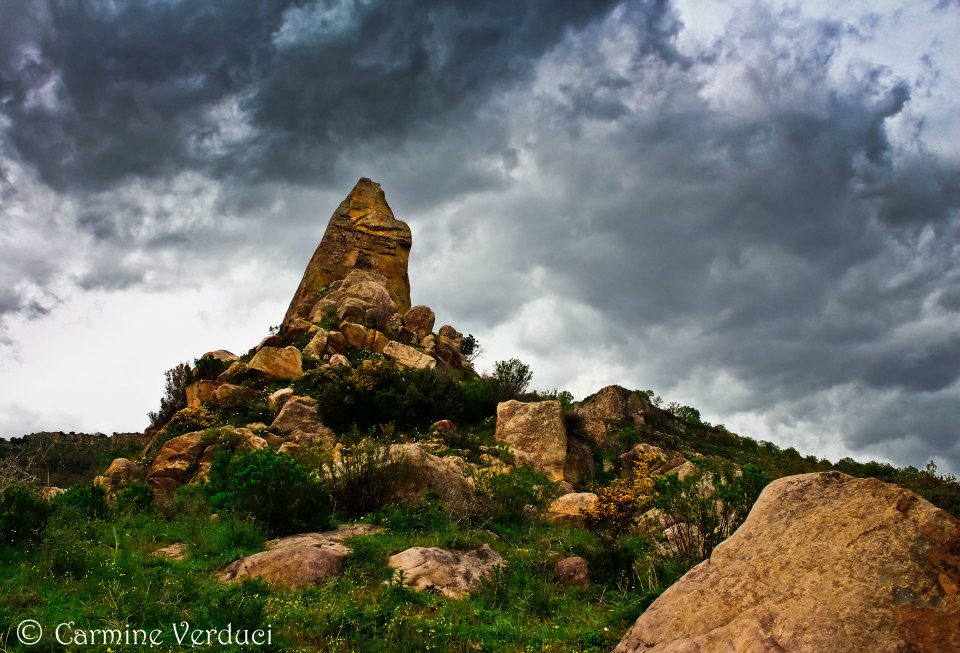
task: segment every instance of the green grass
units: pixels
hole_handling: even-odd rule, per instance
[[[217,570],[238,557],[264,548],[263,530],[250,521],[225,513],[211,520],[210,509],[198,491],[184,487],[158,511],[113,512],[101,519],[74,519],[75,514],[55,512],[39,545],[0,549],[0,651],[67,651],[49,636],[56,624],[72,621],[82,628],[161,628],[169,632],[171,623],[185,621],[196,627],[272,628],[274,646],[257,650],[310,651],[609,651],[641,612],[666,585],[646,589],[635,578],[619,577],[582,589],[566,589],[552,582],[554,560],[573,554],[596,559],[595,540],[583,529],[554,527],[538,521],[526,524],[492,523],[481,529],[450,517],[434,499],[415,507],[385,509],[367,519],[387,527],[383,533],[351,539],[352,551],[341,574],[327,583],[295,590],[274,589],[259,581],[225,585],[216,579]],[[390,555],[416,545],[465,549],[477,547],[489,543],[508,561],[507,569],[490,580],[470,598],[458,601],[414,591],[398,584],[386,562]],[[49,633],[41,644],[29,648],[18,643],[13,628],[24,619],[36,619]],[[150,551],[175,542],[186,543],[190,556],[182,562],[149,557]],[[193,650],[242,650],[216,645]],[[106,650],[102,647],[79,646],[68,650]]]

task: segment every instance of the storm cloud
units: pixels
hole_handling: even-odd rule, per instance
[[[960,155],[954,143],[958,80],[950,65],[958,52],[943,39],[959,13],[949,4],[916,5],[909,15],[879,5],[869,12],[833,15],[747,2],[706,17],[696,3],[630,2],[486,2],[457,7],[434,2],[10,3],[0,7],[0,135],[3,205],[0,320],[51,319],[67,296],[143,289],[173,294],[233,265],[296,276],[319,237],[322,222],[359,175],[381,180],[392,206],[414,228],[413,296],[479,337],[497,357],[519,353],[534,364],[538,384],[570,387],[582,396],[609,382],[655,389],[745,433],[822,455],[860,454],[919,466],[932,458],[960,472]],[[897,61],[884,60],[883,45],[906,50]],[[18,332],[3,331],[8,351],[15,351]]]

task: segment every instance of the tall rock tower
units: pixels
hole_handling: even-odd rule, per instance
[[[318,291],[357,269],[376,272],[387,278],[386,286],[400,313],[405,313],[411,306],[408,262],[412,241],[411,231],[406,223],[395,218],[378,183],[362,177],[333,214],[322,239],[307,267],[284,318],[285,325],[296,317],[306,318],[316,301]]]

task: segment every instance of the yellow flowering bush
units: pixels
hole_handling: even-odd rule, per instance
[[[612,546],[619,537],[630,530],[645,511],[649,509],[657,494],[654,488],[659,476],[651,470],[662,460],[653,454],[643,454],[636,461],[629,474],[616,480],[608,486],[596,491],[598,499],[594,505],[581,509],[580,513],[587,528],[598,537],[604,545]]]

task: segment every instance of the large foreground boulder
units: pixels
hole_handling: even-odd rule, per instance
[[[350,537],[375,534],[383,529],[368,525],[345,525],[328,532],[303,534],[272,540],[267,545],[267,550],[234,561],[220,575],[220,579],[227,582],[261,578],[269,583],[288,588],[318,583],[338,573],[344,560],[351,551],[342,543]]]
[[[404,584],[418,590],[435,592],[454,599],[464,598],[477,589],[485,579],[491,575],[498,566],[505,566],[505,560],[488,545],[484,545],[479,549],[463,552],[431,547],[414,547],[401,552],[389,558],[388,565],[402,574]]]
[[[660,653],[780,652],[881,653],[944,653],[960,651],[960,521],[905,489],[873,479],[859,479],[835,472],[781,478],[763,492],[743,527],[715,549],[710,559],[695,567],[651,605],[616,648],[617,653],[653,652]]]
[[[559,482],[564,480],[564,472],[567,450],[567,435],[563,417],[562,407],[559,401],[525,402],[511,400],[498,404],[495,437],[495,441],[507,443],[516,456],[553,480]]]

